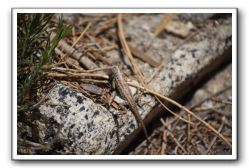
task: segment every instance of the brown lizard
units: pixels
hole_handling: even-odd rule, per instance
[[[147,140],[148,145],[150,142],[147,130],[143,121],[143,120],[140,115],[137,107],[128,86],[123,77],[123,76],[120,71],[118,67],[119,66],[113,66],[107,70],[111,70],[107,73],[111,73],[111,76],[117,90],[121,97],[122,98],[126,101],[131,111],[135,117],[136,120],[139,126],[139,122],[141,125]]]
[[[138,111],[137,106],[130,92],[129,88],[122,75],[118,67],[119,66],[111,66],[113,67],[99,68],[87,71],[89,72],[102,71],[103,71],[110,75],[112,80],[113,80],[113,84],[114,84],[117,90],[120,95],[126,102],[130,108],[131,111],[135,117],[136,120],[139,126],[139,122],[141,125],[143,130],[146,137],[147,143],[149,144],[151,143],[154,147],[154,145],[149,139],[148,133],[142,118],[141,117]]]

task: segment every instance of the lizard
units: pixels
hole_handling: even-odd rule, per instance
[[[90,72],[102,71],[106,73],[107,73],[115,86],[120,96],[125,100],[134,116],[139,126],[140,123],[146,137],[147,143],[147,144],[151,144],[150,143],[154,146],[155,146],[149,139],[148,133],[143,120],[140,115],[137,107],[128,86],[123,77],[118,67],[119,66],[110,66],[112,67],[99,68],[87,71]],[[111,104],[111,102],[108,103]]]
[[[113,66],[109,68],[108,69],[108,73],[111,73],[111,78],[113,81],[113,83],[118,92],[122,99],[123,98],[125,100],[129,107],[135,118],[139,126],[139,122],[140,123],[146,137],[147,143],[150,144],[150,142],[149,138],[148,133],[143,120],[140,115],[136,104],[127,84],[124,79],[123,76],[120,71],[118,67],[119,66]]]

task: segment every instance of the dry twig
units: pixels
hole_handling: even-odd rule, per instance
[[[187,152],[177,139],[175,137],[171,131],[169,130],[168,132],[177,145],[179,147],[180,147],[181,150],[186,154],[187,154]],[[166,126],[168,125],[161,119],[160,120],[161,122],[164,126],[165,127],[168,129]]]

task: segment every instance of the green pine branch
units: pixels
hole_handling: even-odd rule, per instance
[[[47,30],[51,25],[51,21],[53,14],[24,14],[18,14],[17,27],[17,68],[18,74],[17,78],[18,82],[17,87],[17,97],[18,105],[21,106],[22,111],[27,108],[31,105],[36,103],[37,93],[37,89],[42,86],[42,84],[45,80],[43,76],[41,75],[43,71],[42,66],[51,64],[54,60],[54,50],[58,44],[60,40],[66,36],[70,30],[70,27],[63,24],[61,18],[59,20],[56,27],[56,35],[54,39],[50,41],[50,34]]]

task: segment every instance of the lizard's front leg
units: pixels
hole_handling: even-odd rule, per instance
[[[111,91],[111,98],[109,98],[108,103],[109,106],[111,106],[113,102],[116,102],[118,104],[120,111],[121,109],[122,115],[125,114],[126,114],[127,107],[126,109],[125,105],[127,105],[126,101],[122,99],[118,96],[116,95],[118,95],[116,89],[116,85],[114,80],[112,80]]]

